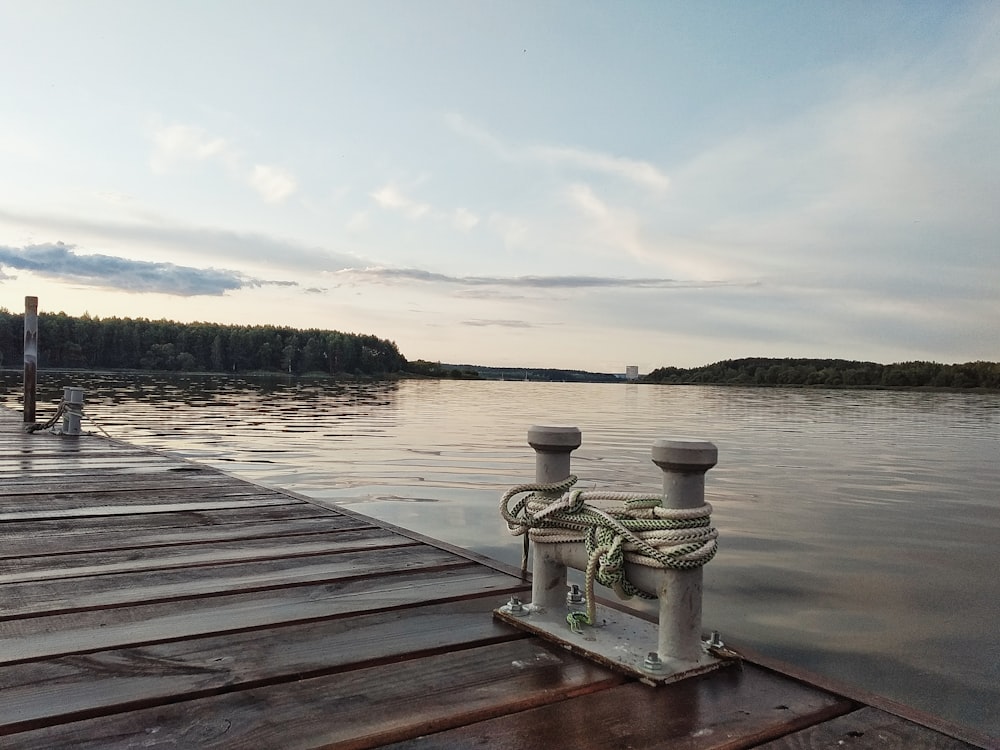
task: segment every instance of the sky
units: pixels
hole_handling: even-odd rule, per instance
[[[0,0],[0,307],[20,312],[29,294],[49,313],[318,328],[370,334],[394,341],[409,360],[623,372],[626,365],[691,367],[737,357],[833,357],[883,362],[1000,360],[1000,3],[957,0],[717,1],[178,0]]]

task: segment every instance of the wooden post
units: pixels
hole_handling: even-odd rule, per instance
[[[38,342],[38,297],[28,296],[25,299],[24,330],[24,399],[23,422],[28,425],[36,422],[36,389]]]
[[[582,444],[581,430],[574,426],[532,426],[528,431],[528,443],[536,451],[536,482],[543,483],[559,482],[570,476],[570,453]],[[567,585],[566,563],[553,559],[549,548],[556,545],[535,544],[533,548],[532,567],[532,605],[543,608],[564,608]]]
[[[703,576],[701,566],[691,570],[662,570],[663,583],[658,591],[659,607],[658,651],[660,657],[697,663],[704,653],[701,640]],[[699,508],[704,504],[704,474],[718,462],[718,447],[707,441],[655,440],[652,450],[652,461],[663,470],[663,507],[675,509]]]

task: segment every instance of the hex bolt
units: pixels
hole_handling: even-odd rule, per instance
[[[706,642],[706,646],[710,649],[719,649],[724,648],[724,643],[722,640],[718,631],[711,631],[708,641]]]
[[[644,668],[649,671],[659,671],[663,669],[663,663],[657,652],[651,650],[647,655],[644,661]]]
[[[507,611],[512,615],[520,617],[526,615],[527,611],[518,597],[512,596],[506,607]]]
[[[566,602],[567,606],[572,606],[585,604],[585,598],[578,584],[572,584],[566,597]]]

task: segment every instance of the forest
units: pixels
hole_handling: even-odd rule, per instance
[[[397,373],[405,369],[407,362],[394,343],[374,336],[315,329],[302,330],[285,327],[224,325],[211,323],[184,324],[165,320],[118,318],[74,317],[60,313],[38,315],[38,367],[53,369],[105,369],[173,371],[321,373],[378,376]],[[19,367],[23,364],[24,339],[24,316],[0,307],[0,366]]]
[[[248,326],[122,318],[75,317],[62,313],[38,315],[38,367],[52,369],[236,372],[242,373],[269,372],[363,376],[381,376],[405,373],[428,377],[471,379],[481,378],[599,382],[620,381],[621,376],[580,371],[496,368],[467,365],[446,365],[418,360],[409,363],[393,342],[370,335],[324,330],[269,326]],[[836,359],[775,358],[747,358],[722,361],[694,368],[661,367],[640,378],[640,382],[662,384],[712,384],[890,388],[911,387],[966,389],[1000,389],[1000,363],[982,361],[952,364],[918,361],[889,364]],[[23,365],[24,315],[0,308],[0,367],[17,368]]]
[[[671,384],[722,384],[771,386],[778,385],[839,387],[925,387],[967,389],[975,388],[1000,389],[1000,363],[979,361],[957,364],[941,364],[932,362],[916,361],[888,364],[837,359],[773,358],[744,358],[724,361],[694,368],[660,367],[641,378],[641,382]]]

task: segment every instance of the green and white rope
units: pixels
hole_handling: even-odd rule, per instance
[[[520,484],[510,489],[501,498],[500,511],[511,533],[524,536],[524,554],[521,568],[526,571],[529,541],[554,544],[583,542],[587,553],[586,584],[587,618],[592,623],[595,612],[593,586],[595,581],[611,588],[624,600],[633,597],[656,598],[628,581],[625,570],[625,562],[656,568],[686,570],[698,568],[710,561],[717,551],[717,530],[710,525],[711,506],[707,503],[697,508],[671,509],[662,507],[660,495],[620,492],[573,490],[577,477],[571,476],[561,482]]]

